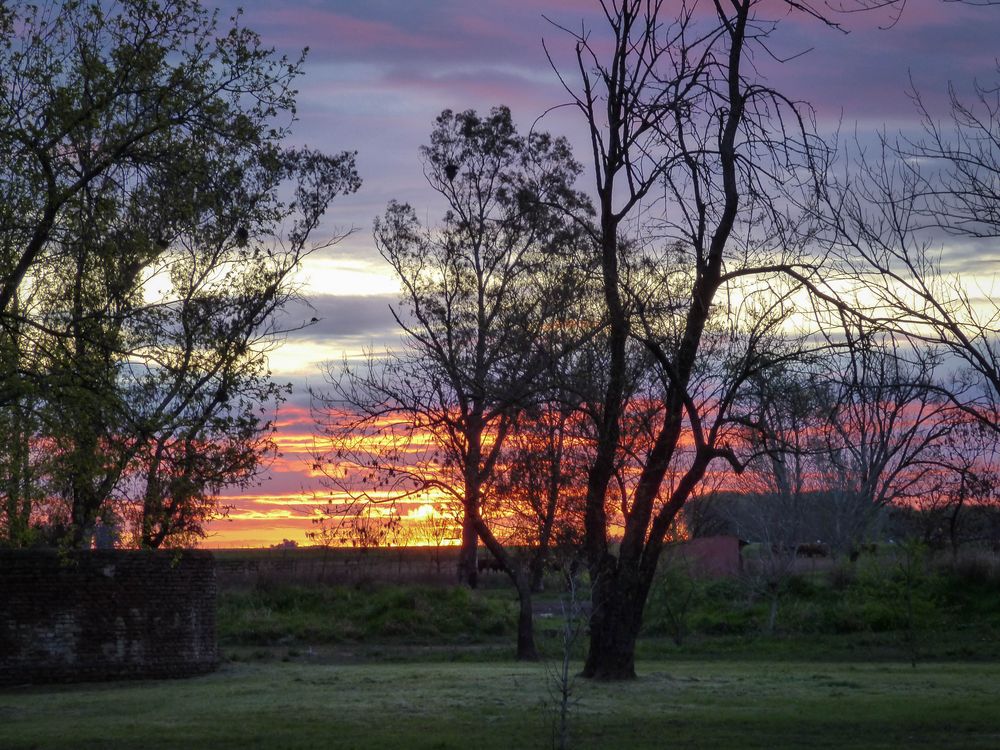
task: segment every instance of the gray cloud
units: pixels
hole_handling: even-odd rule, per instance
[[[283,324],[305,326],[289,335],[290,339],[324,340],[329,339],[349,339],[353,341],[367,338],[380,340],[390,336],[398,336],[398,327],[390,312],[390,306],[395,304],[397,295],[370,295],[364,296],[314,295],[304,301],[300,301],[288,306],[283,313]]]

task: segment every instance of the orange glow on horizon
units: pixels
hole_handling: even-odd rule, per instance
[[[207,548],[272,546],[287,539],[307,547],[321,517],[328,516],[333,524],[352,518],[345,509],[360,496],[376,502],[372,515],[398,522],[399,532],[388,543],[398,545],[459,544],[456,515],[445,509],[456,500],[440,485],[454,479],[453,470],[437,460],[432,434],[411,435],[398,419],[380,419],[351,434],[352,448],[362,451],[384,448],[393,451],[403,464],[413,467],[415,475],[440,483],[437,488],[417,490],[418,485],[407,486],[405,476],[392,486],[378,483],[378,471],[337,455],[335,436],[314,434],[315,424],[309,412],[301,407],[289,407],[276,414],[274,441],[280,454],[269,467],[268,481],[262,486],[219,496],[220,505],[229,509],[227,517],[210,522],[206,529],[209,536],[198,545]],[[724,462],[714,462],[695,494],[702,495],[714,492],[759,492],[767,490],[759,477],[737,476]],[[682,470],[668,473],[660,497],[667,498],[683,474]],[[813,491],[828,486],[829,477],[809,474],[804,491]],[[694,450],[693,434],[683,433],[678,447],[683,454]],[[566,446],[585,449],[589,439],[575,435],[566,438]],[[634,465],[623,470],[626,483],[635,483],[639,471]],[[620,531],[621,513],[610,520],[613,532]],[[739,444],[739,433],[728,436]],[[333,488],[328,480],[335,477]],[[325,451],[327,458],[318,458]]]
[[[397,518],[400,531],[390,540],[390,544],[409,546],[456,545],[460,543],[459,524],[453,513],[441,511],[455,500],[442,489],[426,489],[415,495],[399,498],[400,490],[377,487],[371,472],[346,459],[336,459],[336,437],[316,434],[313,416],[301,406],[281,407],[274,421],[277,430],[273,437],[278,453],[267,468],[270,480],[286,486],[290,479],[297,482],[298,489],[264,493],[258,488],[219,495],[220,504],[229,509],[227,515],[208,524],[206,538],[198,545],[205,548],[268,547],[290,540],[301,546],[312,546],[318,520],[328,516],[333,524],[351,517],[336,509],[349,506],[353,499],[350,492],[324,486],[323,481],[333,476],[342,484],[356,486],[364,498],[376,501],[373,512],[376,517]],[[395,418],[381,418],[365,425],[364,429],[351,434],[354,449],[368,450],[384,448],[395,451],[405,460],[412,461],[422,476],[441,481],[448,480],[449,473],[433,456],[435,441],[430,433],[411,435],[406,424]],[[566,443],[575,447],[585,446],[588,440],[578,436],[569,436]],[[681,447],[693,446],[692,436],[684,434]],[[334,422],[347,414],[332,414],[327,417]]]

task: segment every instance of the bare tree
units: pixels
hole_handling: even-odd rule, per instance
[[[588,30],[564,30],[574,42],[576,85],[566,73],[559,76],[590,132],[598,203],[596,242],[600,248],[608,332],[607,384],[599,413],[595,455],[589,472],[585,519],[586,551],[593,587],[593,605],[586,676],[609,679],[634,677],[634,649],[645,602],[668,528],[717,457],[743,468],[727,442],[728,413],[747,377],[774,364],[765,347],[790,310],[789,295],[796,284],[812,282],[813,269],[801,251],[801,226],[794,207],[813,200],[824,154],[820,144],[811,136],[804,109],[754,77],[748,58],[754,49],[766,53],[775,24],[760,20],[756,1],[715,3],[709,18],[682,5],[672,23],[665,22],[662,2],[601,2],[612,38],[598,41]],[[627,343],[631,339],[641,340],[655,363],[657,427],[635,454],[635,479],[622,506],[624,526],[617,554],[612,546],[609,492],[622,446],[622,419],[626,409]],[[630,224],[644,230],[627,248],[621,238]],[[627,263],[636,269],[641,291],[630,293]],[[643,265],[636,255],[663,247],[655,261]],[[818,16],[809,4],[797,4],[793,7]],[[693,438],[690,446],[680,439],[685,433]]]
[[[748,461],[743,485],[769,507],[757,515],[763,529],[753,531],[753,538],[781,535],[770,543],[793,549],[798,543],[815,541],[830,545],[833,552],[848,553],[878,534],[891,507],[913,503],[928,494],[945,473],[962,472],[971,457],[952,450],[963,412],[950,403],[959,390],[945,378],[939,355],[925,347],[913,348],[906,339],[888,332],[874,330],[854,319],[845,322],[837,344],[823,354],[763,380],[757,378],[740,407],[747,440],[758,457]]]
[[[953,428],[947,384],[940,381],[940,359],[927,349],[914,349],[896,335],[862,330],[849,335],[849,353],[828,363],[825,374],[830,400],[826,418],[816,436],[813,467],[826,495],[820,511],[827,540],[837,552],[852,551],[876,530],[888,507],[896,503],[904,503],[922,495],[940,467],[934,452],[948,440]]]
[[[845,176],[833,184],[825,216],[833,231],[830,242],[844,261],[850,281],[862,291],[858,308],[872,322],[917,341],[942,347],[978,386],[978,394],[965,387],[956,403],[981,422],[985,429],[997,432],[1000,421],[1000,318],[992,269],[973,263],[959,266],[950,261],[946,248],[964,252],[1000,236],[1000,197],[996,188],[1000,173],[1000,147],[995,136],[1000,128],[1000,96],[996,87],[976,84],[972,103],[961,97],[953,86],[950,90],[950,119],[945,125],[935,118],[916,89],[911,93],[923,121],[923,134],[912,138],[882,134],[877,150],[858,148]]]
[[[575,679],[571,667],[574,651],[580,635],[585,629],[586,619],[581,588],[575,569],[564,565],[561,570],[565,589],[560,595],[561,620],[560,625],[560,662],[549,667],[550,693],[554,710],[552,733],[552,746],[558,750],[567,750],[571,745],[570,719],[572,710],[578,699],[574,697]]]
[[[957,558],[961,543],[967,540],[987,541],[988,535],[980,537],[981,530],[976,528],[977,516],[982,516],[996,496],[997,480],[997,445],[995,433],[965,411],[954,409],[949,414],[949,429],[945,439],[936,445],[924,461],[931,469],[920,492],[899,508],[900,515],[916,520],[919,540],[930,549],[950,548],[953,558]]]
[[[820,379],[808,361],[798,362],[750,378],[739,409],[748,447],[745,470],[735,488],[741,493],[730,497],[720,509],[738,536],[754,543],[756,554],[746,562],[745,575],[767,598],[770,610],[764,632],[774,632],[783,585],[794,572],[798,544],[807,541],[817,541],[816,506],[821,504],[829,489],[818,485],[816,468],[824,451],[815,438],[823,431],[832,400],[829,384]]]

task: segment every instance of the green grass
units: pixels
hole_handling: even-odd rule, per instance
[[[769,603],[748,580],[660,581],[651,596],[638,653],[647,658],[738,659],[742,660],[905,661],[915,655],[920,660],[1000,660],[1000,580],[939,573],[926,577],[912,593],[913,609],[906,608],[905,592],[891,570],[860,565],[832,574],[828,572],[791,577],[783,581],[775,633],[764,635]],[[378,584],[347,586],[269,584],[254,588],[222,590],[219,601],[219,635],[224,654],[244,659],[335,646],[352,657],[413,660],[437,659],[442,652],[463,659],[503,658],[513,652],[517,597],[509,587],[470,591],[461,587]],[[553,656],[560,650],[562,622],[557,582],[551,582],[543,594],[536,595],[536,640],[543,653]],[[694,587],[684,614],[686,629],[682,645],[676,647],[665,600]]]
[[[544,666],[507,663],[334,664],[269,662],[229,664],[216,674],[188,680],[24,689],[0,693],[0,746],[8,750],[35,748],[390,748],[539,748],[551,746],[552,707],[550,674]],[[789,662],[769,665],[722,660],[710,662],[640,661],[640,679],[619,685],[577,680],[570,722],[573,748],[741,747],[878,748],[996,748],[1000,743],[1000,664],[941,663],[930,665]]]
[[[219,637],[221,646],[322,644],[375,642],[404,642],[411,645],[476,643],[499,637],[509,637],[514,633],[515,607],[511,593],[502,591],[471,591],[462,587],[396,586],[391,585],[362,587],[280,585],[247,590],[222,591],[218,611]]]
[[[915,640],[920,654],[935,658],[1000,658],[1000,579],[963,576],[946,569],[931,569],[908,585],[892,565],[877,561],[863,561],[859,564],[829,571],[787,577],[781,583],[774,638],[763,637],[771,600],[749,580],[731,579],[693,582],[665,575],[654,586],[644,619],[645,636],[674,635],[678,611],[683,614],[685,644],[695,649],[735,643],[801,643],[825,653],[859,648],[872,650],[870,655],[905,657],[891,652],[894,644],[901,647],[905,639]]]

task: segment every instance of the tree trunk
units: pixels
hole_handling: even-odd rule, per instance
[[[519,602],[519,611],[517,631],[517,659],[523,661],[535,661],[539,658],[534,639],[531,582],[528,576],[521,574],[516,577],[516,584]]]
[[[156,448],[151,457],[149,465],[146,471],[146,490],[143,498],[141,544],[143,549],[155,549],[159,547],[165,537],[168,524],[167,517],[164,511],[164,495],[165,489],[161,480],[160,469],[165,447],[165,440],[161,439],[156,441]]]
[[[467,447],[467,453],[464,458],[462,536],[458,567],[459,583],[474,589],[478,583],[478,545],[480,532],[476,524],[480,509],[482,480],[481,471],[483,422],[480,409],[474,409],[468,418],[464,436]]]
[[[82,499],[78,496],[74,496],[74,503],[71,514],[72,525],[70,531],[69,542],[72,549],[88,549],[92,541],[97,513],[94,499],[90,493],[86,493],[86,499]]]
[[[777,585],[771,587],[770,596],[770,602],[768,619],[766,629],[766,634],[769,636],[774,635],[779,602],[779,595]]]
[[[948,530],[950,547],[953,560],[957,560],[959,551],[958,524],[958,518],[963,506],[962,498],[955,505],[953,512],[950,514]],[[963,486],[961,491],[964,496],[964,479]]]
[[[458,579],[460,584],[466,585],[472,588],[476,588],[478,583],[478,536],[474,521],[467,512],[462,521],[462,541],[459,555],[458,568]]]
[[[583,672],[583,677],[611,681],[635,679],[635,648],[645,601],[645,588],[640,583],[638,571],[619,571],[591,577],[594,582],[592,592],[592,611],[590,621],[590,646]]]
[[[13,418],[8,425],[9,447],[9,461],[7,483],[7,532],[8,542],[15,547],[25,546],[27,540],[32,504],[32,484],[29,447],[30,435],[22,426],[27,423],[27,416],[21,405],[20,399],[16,399],[13,410]]]
[[[69,478],[71,495],[71,515],[70,546],[75,549],[84,549],[90,546],[102,499],[95,491],[95,465],[98,459],[97,430],[87,431],[88,425],[74,425],[71,457],[68,468],[71,474]]]
[[[603,618],[602,628],[594,628],[593,617],[591,623],[590,646],[583,672],[584,677],[600,680],[613,681],[635,679],[635,648],[638,632],[638,618],[624,612],[619,615]]]

